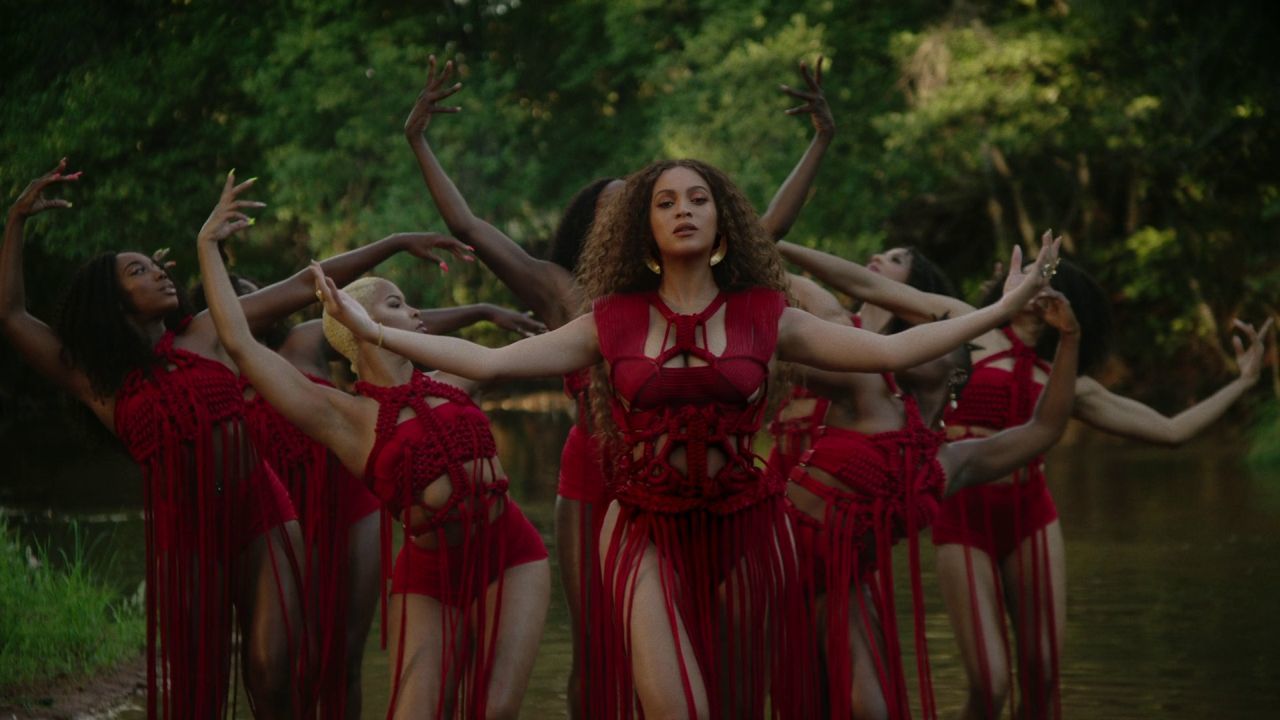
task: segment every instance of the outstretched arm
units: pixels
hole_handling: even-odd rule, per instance
[[[431,334],[447,334],[479,322],[488,321],[504,329],[519,333],[526,337],[546,332],[547,328],[545,324],[523,313],[490,303],[474,304],[425,310],[420,311],[420,317]]]
[[[1065,428],[1074,404],[1080,339],[1080,327],[1065,297],[1056,291],[1046,289],[1035,302],[1039,313],[1046,323],[1059,331],[1059,340],[1050,374],[1030,421],[984,438],[956,441],[943,446],[938,456],[948,477],[946,493],[950,494],[969,486],[999,479],[1026,465],[1057,442]]]
[[[323,274],[318,265],[312,264],[317,290],[322,296],[326,312],[351,330],[361,340],[384,347],[413,361],[479,382],[507,379],[557,376],[596,364],[601,358],[592,314],[581,316],[553,331],[495,349],[447,336],[433,336],[386,327],[372,321],[365,310]]]
[[[809,114],[815,130],[815,135],[799,162],[779,188],[760,220],[769,235],[776,240],[783,238],[789,231],[804,205],[824,154],[834,136],[835,122],[821,87],[823,58],[820,56],[813,72],[801,61],[798,71],[809,90],[799,90],[782,84],[780,88],[784,93],[805,102],[801,105],[785,110],[786,115]]]
[[[69,208],[73,205],[65,199],[45,197],[45,191],[60,183],[79,180],[80,172],[65,174],[67,161],[64,157],[57,167],[29,183],[10,208],[5,226],[3,244],[0,248],[0,328],[26,362],[51,381],[89,406],[109,428],[113,425],[109,410],[110,399],[95,397],[86,375],[62,360],[62,342],[48,325],[31,315],[26,308],[23,262],[24,225],[28,218],[50,208]]]
[[[464,198],[442,167],[423,134],[434,113],[458,113],[461,107],[437,105],[463,87],[460,82],[446,85],[455,69],[451,60],[437,76],[435,57],[431,55],[426,86],[419,96],[405,124],[405,135],[416,157],[426,185],[450,232],[474,248],[477,255],[514,294],[550,327],[555,328],[572,319],[574,279],[568,271],[554,263],[534,258],[503,232],[474,214]]]
[[[218,248],[218,243],[253,223],[243,211],[263,206],[260,202],[238,199],[240,194],[253,186],[254,178],[235,186],[233,174],[228,174],[219,202],[201,229],[198,238],[198,258],[210,314],[223,347],[241,372],[267,401],[306,434],[329,447],[350,468],[360,468],[362,443],[368,444],[367,432],[360,432],[354,419],[360,416],[358,401],[345,393],[313,383],[284,358],[257,342],[254,338],[240,299],[236,296]]]
[[[1177,415],[1167,416],[1138,401],[1112,393],[1091,377],[1082,377],[1077,384],[1075,412],[1076,417],[1104,431],[1142,441],[1172,446],[1187,442],[1222,416],[1229,407],[1257,382],[1264,362],[1265,338],[1273,322],[1269,319],[1257,332],[1252,325],[1236,320],[1235,325],[1250,339],[1247,350],[1238,335],[1232,339],[1240,375],[1213,394]]]
[[[1012,274],[1006,293],[997,303],[958,317],[917,326],[893,335],[885,336],[852,328],[845,328],[823,321],[795,308],[786,308],[779,323],[778,352],[781,360],[801,363],[828,370],[859,372],[877,372],[902,370],[943,355],[964,342],[1002,324],[1046,286],[1057,256],[1059,241],[1055,240],[1043,245],[1036,263],[1025,273]],[[1020,250],[1015,248],[1011,266],[1020,267]]]
[[[777,245],[784,258],[840,292],[886,309],[914,325],[944,317],[956,317],[973,311],[973,307],[959,299],[937,294],[923,292],[903,283],[899,283],[856,263],[828,253],[783,241]]]

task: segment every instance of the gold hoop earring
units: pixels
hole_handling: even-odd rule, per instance
[[[709,259],[709,264],[712,268],[722,262],[727,255],[727,242],[718,236],[717,237],[717,244],[715,249]]]
[[[651,253],[646,255],[644,262],[645,266],[652,272],[657,275],[662,275],[662,270],[661,266],[655,257]]]

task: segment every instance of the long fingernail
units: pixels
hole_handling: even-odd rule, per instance
[[[73,202],[69,201],[67,201],[67,203],[66,207],[69,208],[73,207],[74,206]]]
[[[441,267],[442,272],[448,272],[449,268],[446,262],[442,261],[439,264],[440,269]]]
[[[235,168],[232,168],[228,173],[228,177],[234,176],[235,170]]]
[[[259,178],[256,176],[254,176],[245,181],[246,182],[254,182]]]
[[[256,218],[252,217],[249,217],[247,225],[252,226],[256,224]]]

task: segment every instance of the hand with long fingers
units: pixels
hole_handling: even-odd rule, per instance
[[[1004,285],[1004,295],[1001,302],[1008,302],[1019,308],[1023,306],[1035,296],[1042,289],[1049,286],[1049,281],[1056,272],[1061,242],[1061,237],[1053,238],[1047,231],[1042,238],[1041,248],[1036,260],[1032,265],[1024,268],[1022,264],[1022,252],[1020,246],[1014,246],[1009,264],[1010,269]]]
[[[323,303],[325,312],[352,331],[356,336],[371,341],[379,335],[378,324],[373,321],[366,310],[343,290],[337,287],[332,279],[326,276],[320,264],[313,260],[309,267],[315,281],[317,299]]]
[[[427,260],[439,266],[443,272],[448,272],[448,264],[434,251],[441,250],[451,253],[459,259],[466,262],[474,262],[475,258],[472,254],[474,248],[450,236],[439,233],[427,232],[423,233],[399,233],[395,236],[399,238],[405,251],[420,259]]]
[[[430,55],[428,63],[428,77],[425,87],[420,93],[405,123],[404,129],[406,136],[412,138],[422,134],[434,113],[459,113],[461,106],[445,106],[437,105],[440,101],[453,95],[462,88],[462,82],[456,82],[451,85],[446,84],[452,78],[455,68],[452,59],[446,62],[441,72],[437,75],[435,55]]]
[[[234,169],[227,174],[219,201],[199,231],[198,242],[220,242],[237,232],[254,224],[255,220],[242,211],[265,207],[266,203],[238,198],[240,194],[254,185],[257,178],[251,178],[242,183],[235,185]]]
[[[820,55],[812,73],[804,61],[799,62],[799,72],[808,90],[800,90],[784,84],[779,86],[781,91],[804,102],[800,105],[786,110],[787,115],[809,114],[815,130],[819,135],[832,136],[835,131],[835,122],[822,88],[822,67],[824,58]]]
[[[63,157],[54,169],[31,181],[14,202],[10,209],[10,214],[23,219],[30,217],[50,208],[72,208],[72,203],[66,199],[44,197],[45,190],[58,183],[78,181],[82,176],[82,172],[66,173],[67,158]]]
[[[1047,325],[1056,329],[1063,335],[1080,333],[1081,328],[1068,299],[1059,291],[1046,287],[1033,299],[1033,308],[1036,313]]]
[[[502,307],[497,307],[491,320],[501,328],[519,333],[525,337],[530,337],[547,332],[548,329],[546,325],[528,314]]]
[[[1268,318],[1259,330],[1255,330],[1252,324],[1246,323],[1238,319],[1234,320],[1233,324],[1249,339],[1249,345],[1246,349],[1239,335],[1233,335],[1232,340],[1237,365],[1240,373],[1240,377],[1251,384],[1259,379],[1264,362],[1264,356],[1267,336],[1272,324],[1272,318]]]
[[[163,268],[167,272],[176,267],[176,261],[167,259],[171,251],[170,247],[164,247],[158,249],[152,253],[151,258],[155,263]]]

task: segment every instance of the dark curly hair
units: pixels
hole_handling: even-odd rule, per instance
[[[286,319],[281,319],[272,323],[266,330],[256,334],[257,339],[266,346],[274,350],[278,350],[288,337],[290,327]],[[228,276],[237,297],[242,297],[265,287],[262,283],[253,278],[229,272]],[[192,312],[202,312],[208,308],[203,282],[198,282],[193,286],[189,296]]]
[[[902,246],[908,253],[911,258],[910,268],[905,284],[923,292],[954,297],[958,297],[955,287],[940,266],[935,263],[914,246]],[[888,331],[891,335],[913,326],[911,324],[895,316],[888,326]]]
[[[718,288],[730,292],[755,287],[765,287],[785,292],[787,287],[782,261],[774,243],[764,230],[752,205],[724,173],[700,161],[681,159],[655,162],[627,177],[624,187],[593,225],[578,266],[578,281],[587,302],[609,294],[657,290],[660,279],[644,263],[646,257],[658,255],[650,221],[650,209],[654,184],[665,171],[677,167],[689,168],[706,180],[717,209],[717,228],[722,241],[728,243],[728,252],[724,260],[712,269]]]
[[[63,361],[85,373],[94,394],[101,398],[107,398],[115,394],[131,371],[154,367],[159,362],[152,352],[152,345],[128,320],[127,298],[121,290],[117,269],[118,252],[105,252],[79,268],[69,285],[56,313],[54,329],[62,343],[61,357]],[[184,293],[178,291],[179,308],[165,318],[166,326],[174,330],[191,313]]]
[[[560,218],[552,239],[549,260],[571,272],[575,272],[586,240],[596,217],[596,208],[600,195],[608,185],[618,178],[604,177],[595,180],[579,190],[569,202]]]
[[[1078,375],[1087,375],[1099,370],[1109,355],[1112,325],[1109,300],[1103,290],[1082,267],[1066,259],[1061,259],[1057,268],[1057,272],[1050,281],[1051,286],[1066,296],[1080,325],[1082,333],[1079,355]],[[1038,356],[1051,363],[1057,346],[1058,334],[1056,329],[1046,326],[1037,341],[1035,348]],[[988,290],[982,301],[983,306],[993,304],[1002,296],[1002,283],[995,283]]]

